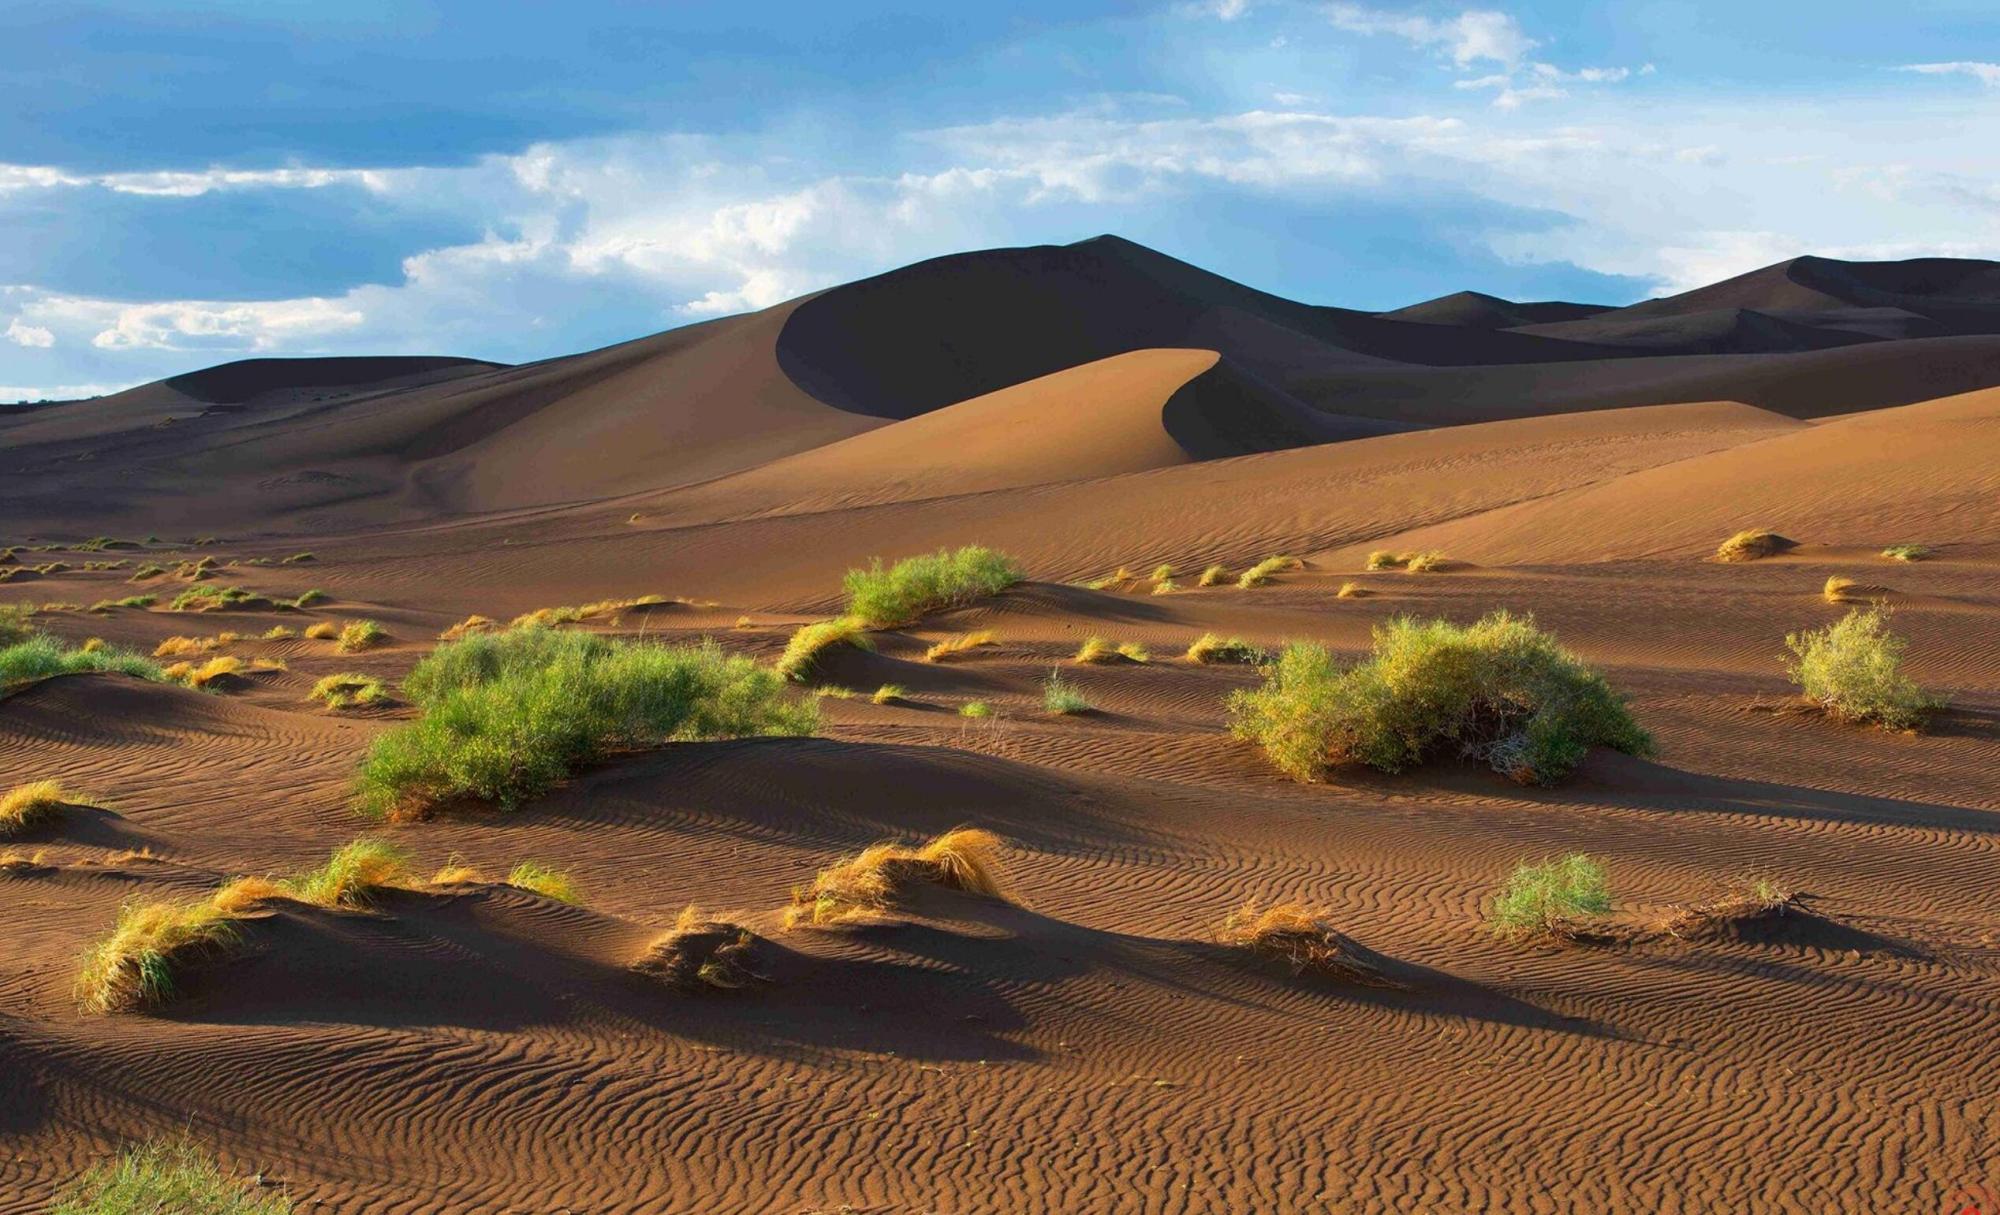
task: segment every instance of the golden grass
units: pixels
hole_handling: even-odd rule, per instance
[[[1240,588],[1247,589],[1268,584],[1277,573],[1300,569],[1304,563],[1295,557],[1276,555],[1267,558],[1246,569],[1238,579],[1237,584]]]
[[[1188,647],[1185,656],[1187,661],[1202,664],[1238,663],[1256,665],[1266,660],[1266,656],[1262,650],[1239,638],[1224,639],[1213,632],[1204,634]]]
[[[298,637],[298,632],[286,626],[278,625],[272,627],[260,636],[259,640],[270,641],[292,640]]]
[[[16,787],[0,797],[0,837],[8,836],[52,820],[68,805],[97,805],[93,800],[69,791],[57,780],[40,780]]]
[[[76,1001],[87,1012],[106,1014],[159,1005],[173,995],[173,972],[192,957],[224,949],[238,938],[229,912],[212,899],[191,903],[153,902],[128,904],[121,908],[111,933],[92,944],[82,955],[74,986]]]
[[[1228,582],[1231,577],[1230,571],[1224,565],[1216,564],[1205,567],[1197,582],[1198,586],[1204,588],[1222,585]]]
[[[429,880],[428,885],[435,886],[446,886],[484,884],[487,880],[483,873],[475,867],[467,864],[455,853],[448,858],[446,862]]]
[[[217,655],[198,666],[188,663],[175,664],[188,669],[179,677],[179,681],[195,688],[205,688],[219,679],[240,674],[246,668],[241,658],[225,655]]]
[[[225,644],[219,637],[170,636],[159,643],[151,654],[157,658],[182,657],[210,653]]]
[[[798,680],[810,671],[824,651],[836,645],[847,645],[870,651],[875,645],[867,635],[863,623],[856,617],[842,617],[803,626],[795,632],[775,665],[776,672],[788,680]]]
[[[556,625],[600,620],[615,624],[624,611],[637,607],[659,605],[668,601],[658,594],[626,599],[608,599],[576,606],[566,606],[538,609],[518,616],[510,623],[510,627],[552,627]]]
[[[1365,562],[1365,569],[1372,571],[1379,571],[1402,568],[1407,558],[1388,550],[1377,550],[1370,553]]]
[[[317,681],[309,694],[310,699],[320,700],[330,709],[339,709],[378,702],[386,696],[386,690],[381,680],[372,676],[354,673],[341,673],[326,676]]]
[[[973,700],[962,704],[958,710],[959,716],[972,719],[983,719],[993,717],[994,711],[986,701]]]
[[[482,615],[474,614],[438,634],[438,640],[444,642],[456,641],[475,633],[490,631],[499,627],[497,622],[491,618]]]
[[[1167,582],[1172,580],[1176,569],[1170,564],[1163,563],[1155,568],[1150,576],[1150,580],[1155,583]]]
[[[995,641],[995,633],[990,630],[980,630],[947,638],[929,646],[924,655],[924,661],[936,663],[960,656],[973,649],[992,645]]]
[[[522,861],[510,872],[506,880],[507,885],[567,904],[578,904],[581,900],[580,889],[568,873],[534,861]]]
[[[102,637],[89,637],[84,640],[78,648],[83,653],[94,653],[105,649],[106,643]]]
[[[380,645],[387,640],[387,634],[376,621],[363,619],[349,623],[339,632],[335,648],[339,653],[354,653]]]
[[[10,877],[23,877],[51,873],[55,867],[47,862],[47,852],[44,848],[28,853],[15,849],[0,850],[0,873]]]
[[[907,700],[909,691],[904,686],[892,683],[885,683],[879,687],[871,697],[872,704],[881,705]]]
[[[323,621],[308,627],[304,632],[304,636],[309,639],[322,640],[335,639],[339,634],[339,627],[329,621]]]
[[[632,969],[683,991],[736,991],[764,978],[754,970],[757,939],[754,933],[727,917],[713,916],[690,904],[680,912],[672,928],[651,943]]]
[[[1148,663],[1151,657],[1150,652],[1145,646],[1137,642],[1123,642],[1118,645],[1116,651],[1119,656],[1127,661],[1135,663]]]
[[[392,889],[409,889],[418,885],[409,867],[408,854],[400,847],[378,839],[361,837],[336,850],[324,865],[284,879],[265,876],[238,877],[228,882],[212,897],[215,906],[235,914],[265,900],[281,898],[326,908],[357,909],[368,907],[378,893]]]
[[[1336,598],[1346,599],[1364,597],[1370,593],[1364,585],[1353,581],[1345,581],[1337,591]]]
[[[1767,529],[1749,529],[1738,532],[1727,539],[1716,550],[1715,558],[1722,562],[1744,562],[1767,557],[1794,547],[1796,543]]]
[[[1225,919],[1215,934],[1221,943],[1288,966],[1293,977],[1305,974],[1378,985],[1383,981],[1379,969],[1361,956],[1356,946],[1336,930],[1328,914],[1298,901],[1262,906],[1253,898]]]
[[[1403,567],[1407,573],[1433,572],[1446,568],[1450,560],[1446,554],[1435,550],[1428,550],[1412,554],[1404,558]]]
[[[1889,559],[1907,562],[1922,561],[1933,555],[1931,549],[1926,546],[1918,544],[1903,543],[1888,546],[1881,551],[1881,556]]]
[[[906,903],[913,892],[927,884],[1003,900],[1007,897],[997,854],[1003,843],[996,834],[979,828],[955,828],[918,847],[895,843],[879,843],[820,871],[810,884],[796,888],[784,920],[786,927],[833,925],[877,916]]]
[[[1150,594],[1157,595],[1170,594],[1180,589],[1178,584],[1172,578],[1156,581]]]
[[[1105,638],[1092,635],[1078,649],[1073,660],[1078,663],[1105,663],[1113,661],[1116,657],[1116,647]]]

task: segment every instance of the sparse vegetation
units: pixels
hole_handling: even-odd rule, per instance
[[[414,668],[403,689],[422,711],[418,719],[378,736],[363,761],[356,798],[364,812],[379,816],[408,816],[460,798],[511,806],[547,791],[577,768],[612,753],[686,740],[811,733],[818,721],[815,706],[787,698],[780,677],[746,657],[725,655],[712,641],[687,647],[623,642],[594,634],[530,629],[469,637],[441,647]]]
[[[878,843],[819,872],[811,883],[795,889],[785,919],[786,926],[825,926],[875,916],[905,904],[916,890],[927,884],[1003,900],[1006,896],[997,855],[1002,842],[994,833],[976,828],[956,828],[918,847],[894,843]]]
[[[59,781],[41,780],[18,786],[0,797],[0,838],[8,837],[56,819],[67,805],[96,805],[93,800],[65,789]]]
[[[986,701],[974,700],[964,703],[959,707],[958,712],[961,717],[973,719],[984,719],[993,716],[993,709]]]
[[[246,877],[234,879],[218,890],[213,902],[232,914],[266,898],[282,898],[330,909],[361,909],[370,906],[378,895],[387,890],[409,888],[416,884],[406,850],[382,840],[362,836],[335,850],[325,864],[287,878]]]
[[[1205,567],[1197,582],[1198,587],[1206,588],[1226,584],[1230,579],[1230,571],[1224,565],[1216,564]]]
[[[1246,569],[1239,578],[1237,584],[1240,588],[1248,589],[1268,584],[1276,574],[1301,568],[1303,564],[1299,559],[1290,556],[1276,555],[1265,559]]]
[[[1822,587],[1822,597],[1826,602],[1836,604],[1879,599],[1886,595],[1888,588],[1860,583],[1853,579],[1840,576],[1830,576]]]
[[[265,641],[275,641],[295,639],[298,635],[296,631],[286,626],[276,625],[267,630],[259,639]]]
[[[106,613],[117,608],[129,608],[142,609],[150,607],[157,602],[157,597],[150,595],[136,595],[117,599],[103,599],[92,605],[89,610],[94,613]]]
[[[799,680],[809,673],[823,652],[834,646],[845,645],[872,652],[875,643],[867,635],[862,622],[851,616],[805,625],[796,631],[775,665],[776,672],[784,679]]]
[[[1357,582],[1351,581],[1344,581],[1336,593],[1336,598],[1346,599],[1366,596],[1369,592],[1365,586]]]
[[[1137,642],[1122,642],[1116,648],[1117,655],[1129,662],[1142,664],[1150,661],[1150,651],[1143,645]]]
[[[139,565],[128,580],[135,583],[152,579],[168,573],[166,566],[149,562]]]
[[[1114,644],[1099,636],[1090,636],[1078,649],[1073,660],[1080,664],[1104,664],[1122,660],[1138,663],[1148,662],[1151,654],[1141,643],[1127,642]]]
[[[1341,670],[1325,647],[1299,641],[1286,646],[1260,689],[1237,691],[1229,700],[1233,734],[1259,744],[1281,770],[1301,781],[1315,780],[1329,767],[1354,762],[1395,774],[1446,749],[1482,760],[1522,783],[1551,783],[1571,771],[1593,745],[1638,754],[1650,753],[1651,741],[1603,678],[1534,625],[1533,618],[1501,611],[1468,626],[1400,617],[1375,628],[1373,654],[1352,668]]]
[[[901,685],[892,683],[885,683],[880,686],[871,697],[872,702],[877,705],[883,705],[908,700],[908,689]]]
[[[110,672],[121,673],[156,682],[165,679],[161,667],[147,658],[116,647],[103,647],[95,650],[67,649],[57,639],[44,635],[35,635],[0,650],[0,692],[13,691],[20,685],[59,675]]]
[[[951,636],[928,647],[924,656],[925,661],[935,663],[962,656],[971,650],[992,645],[996,635],[990,630],[979,631]]]
[[[927,613],[961,605],[1002,591],[1021,581],[1024,575],[1017,563],[1000,552],[973,544],[949,553],[941,548],[937,553],[903,559],[885,570],[878,558],[866,569],[850,569],[843,582],[848,598],[847,614],[872,628],[889,628],[910,624]]]
[[[324,601],[328,598],[327,594],[322,590],[314,588],[302,592],[290,602],[292,607],[302,610]]]
[[[182,683],[197,690],[210,690],[211,686],[226,677],[239,675],[245,668],[243,661],[237,657],[226,655],[219,655],[209,659],[198,666],[190,662],[177,663],[163,670],[163,676],[170,681]]]
[[[1920,544],[1902,543],[1888,546],[1881,551],[1881,555],[1886,558],[1906,562],[1923,561],[1933,555],[1933,550],[1926,546]]]
[[[1489,920],[1496,932],[1509,936],[1531,935],[1570,936],[1612,908],[1604,866],[1584,853],[1572,853],[1554,860],[1518,866],[1504,883],[1491,908]]]
[[[130,903],[121,908],[111,933],[91,945],[82,956],[74,990],[78,1004],[88,1012],[105,1014],[156,1006],[172,996],[175,970],[197,956],[222,950],[238,938],[229,914],[210,899],[190,903],[158,902]]]
[[[1873,723],[1890,729],[1910,730],[1919,728],[1944,702],[1922,691],[1901,669],[1907,641],[1887,629],[1889,614],[1884,608],[1854,609],[1833,626],[1786,635],[1786,645],[1795,657],[1786,664],[1787,673],[1808,700],[1836,720],[1853,723]]]
[[[573,905],[581,903],[581,893],[573,879],[565,872],[534,861],[522,861],[509,873],[505,884],[560,902]]]
[[[1051,714],[1065,715],[1090,711],[1093,706],[1077,686],[1064,678],[1058,669],[1052,669],[1043,683],[1043,709]]]
[[[1185,656],[1188,661],[1200,664],[1237,664],[1260,665],[1269,658],[1261,649],[1239,638],[1224,639],[1214,633],[1205,633],[1188,647]]]
[[[283,559],[279,564],[290,565],[316,561],[316,557],[313,552],[307,551],[294,554]]]
[[[1426,550],[1406,556],[1402,561],[1403,569],[1411,573],[1433,572],[1445,568],[1449,563],[1449,559],[1444,553],[1434,550]]]
[[[310,698],[321,701],[330,709],[335,710],[362,705],[374,704],[384,699],[386,692],[381,680],[372,676],[353,673],[327,675],[317,681],[309,694]]]
[[[1156,581],[1150,594],[1157,595],[1163,595],[1173,593],[1181,588],[1172,578]]]
[[[388,634],[377,622],[367,619],[350,622],[342,628],[336,640],[336,650],[341,653],[353,653],[376,647],[387,640]]]
[[[176,596],[169,605],[169,610],[176,612],[203,612],[264,606],[270,606],[269,600],[236,586],[223,587],[218,585],[203,583],[188,588]]]
[[[1670,909],[1655,922],[1655,930],[1677,938],[1693,937],[1729,927],[1784,916],[1797,909],[1800,902],[1795,891],[1768,878],[1756,878],[1733,884],[1716,897],[1703,902],[1681,905]]]
[[[1225,919],[1217,931],[1217,939],[1223,944],[1248,951],[1255,956],[1286,965],[1294,977],[1307,974],[1378,986],[1384,981],[1378,968],[1365,958],[1357,946],[1336,930],[1329,914],[1296,901],[1263,906],[1253,898]]]
[[[142,1145],[124,1152],[116,1159],[93,1167],[61,1194],[49,1215],[291,1215],[295,1206],[284,1193],[262,1189],[255,1181],[230,1176],[203,1150],[186,1139]]]
[[[439,634],[438,640],[447,642],[456,641],[475,633],[497,630],[499,626],[495,620],[482,615],[473,614]]]
[[[620,613],[637,607],[659,605],[667,602],[666,598],[657,594],[628,599],[610,599],[574,606],[562,606],[538,609],[516,617],[510,624],[512,628],[535,627],[551,627],[564,624],[603,620],[616,625]]]
[[[29,604],[0,604],[0,647],[10,647],[27,639],[35,632],[32,622],[36,610]]]
[[[1797,547],[1795,542],[1767,529],[1748,529],[1732,535],[1719,546],[1715,555],[1719,562],[1744,562],[1763,558]]]
[[[1365,562],[1365,569],[1372,571],[1379,571],[1401,568],[1407,558],[1387,550],[1377,550],[1370,553]]]
[[[309,626],[304,632],[304,636],[309,639],[322,640],[335,639],[339,634],[339,627],[330,621],[322,621]]]
[[[736,991],[763,979],[754,969],[757,938],[750,930],[727,919],[712,916],[691,905],[683,909],[672,928],[652,943],[632,969],[683,991]]]

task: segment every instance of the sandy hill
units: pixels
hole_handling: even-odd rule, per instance
[[[1385,319],[1488,329],[1498,329],[1575,320],[1613,310],[1610,306],[1557,301],[1535,302],[1517,302],[1474,291],[1461,291],[1377,315]]]

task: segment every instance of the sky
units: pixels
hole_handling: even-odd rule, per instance
[[[939,2],[298,0],[0,0],[0,401],[89,395],[239,358],[313,354],[448,353],[514,363],[561,355],[753,308],[948,252],[1119,234],[1259,288],[1311,302],[1381,310],[1461,289],[1618,304],[1675,292],[1791,257],[2000,256],[2000,7],[1989,0],[1536,2],[1496,6],[1235,0]]]

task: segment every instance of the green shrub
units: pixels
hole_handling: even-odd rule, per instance
[[[1536,627],[1532,618],[1500,611],[1468,627],[1401,616],[1375,629],[1372,656],[1344,671],[1322,645],[1294,642],[1284,648],[1261,688],[1236,692],[1229,700],[1233,734],[1259,744],[1279,768],[1300,781],[1316,780],[1329,766],[1357,763],[1395,774],[1446,749],[1482,760],[1522,783],[1551,783],[1571,771],[1594,744],[1636,754],[1650,754],[1651,740],[1602,677]]]
[[[1893,729],[1917,729],[1943,702],[1924,692],[1900,670],[1907,641],[1887,630],[1888,611],[1878,607],[1851,610],[1842,620],[1824,628],[1786,635],[1786,644],[1796,658],[1787,662],[1787,673],[1810,701],[1838,720],[1859,723],[1871,722]]]
[[[317,681],[309,694],[310,698],[320,700],[331,710],[376,703],[385,696],[384,684],[376,677],[351,672],[326,676]]]
[[[205,583],[189,587],[174,598],[169,605],[169,610],[177,612],[193,611],[200,612],[221,610],[240,607],[268,606],[270,601],[236,586],[225,587]]]
[[[1077,686],[1065,679],[1058,669],[1052,669],[1043,683],[1043,706],[1046,712],[1063,715],[1090,711],[1092,705]]]
[[[1023,571],[1010,557],[981,545],[903,559],[885,570],[879,558],[866,569],[850,569],[843,582],[848,599],[847,614],[874,628],[891,628],[911,623],[927,613],[960,605],[1004,590],[1024,579]]]
[[[294,1203],[282,1193],[263,1190],[255,1181],[227,1175],[204,1150],[185,1140],[143,1145],[126,1151],[118,1159],[95,1166],[64,1191],[50,1210],[50,1215],[291,1215]]]
[[[419,718],[378,736],[363,761],[357,792],[358,806],[369,815],[402,817],[453,799],[474,799],[511,807],[554,786],[579,767],[616,751],[651,747],[672,741],[810,733],[817,725],[816,707],[787,698],[782,678],[746,657],[725,655],[712,641],[687,647],[623,642],[593,634],[527,629],[471,637],[441,647],[415,668],[403,688],[421,710]]]
[[[805,625],[796,631],[775,665],[776,672],[783,678],[790,680],[801,679],[810,671],[823,651],[837,645],[847,645],[871,651],[875,643],[865,634],[863,624],[852,616]]]
[[[58,675],[99,672],[117,672],[156,682],[164,679],[162,668],[150,659],[119,648],[103,647],[89,650],[67,648],[57,639],[44,635],[36,635],[0,650],[0,691],[13,690],[16,686]]]
[[[1920,544],[1905,543],[1887,546],[1880,554],[1887,558],[1907,562],[1920,561],[1932,556],[1932,549]]]
[[[299,609],[304,609],[327,599],[329,597],[322,591],[316,588],[304,591],[291,601],[292,606]]]
[[[1604,867],[1586,854],[1573,853],[1552,861],[1518,866],[1504,884],[1491,909],[1490,921],[1496,930],[1504,934],[1547,933],[1562,934],[1581,921],[1603,915],[1612,908]]]
[[[962,704],[958,711],[960,716],[967,718],[980,719],[991,717],[994,711],[987,702],[975,700]]]
[[[36,610],[31,604],[0,604],[0,647],[10,647],[28,639],[35,631],[32,622]]]

